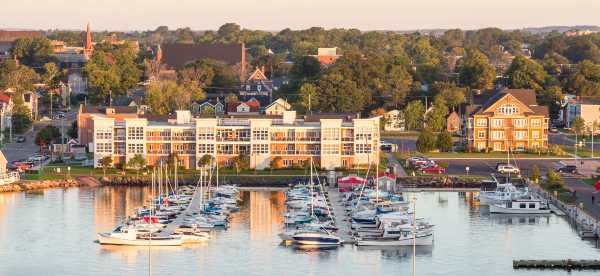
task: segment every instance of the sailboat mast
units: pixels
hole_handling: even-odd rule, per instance
[[[178,189],[178,175],[177,171],[178,167],[178,162],[177,157],[173,158],[175,159],[174,166],[175,166],[174,171],[175,178],[174,180],[175,190],[174,192],[176,193]]]
[[[215,155],[215,157],[214,161],[215,159],[216,171],[216,188],[218,191],[219,187],[219,165],[218,160]]]
[[[314,205],[313,186],[313,158],[311,155],[310,162],[310,185],[311,203],[311,217],[314,216]]]
[[[379,178],[378,170],[379,166],[379,162],[377,160],[376,169],[375,179],[376,191],[376,204],[380,203],[379,202],[379,182],[378,178]]]
[[[413,256],[412,261],[413,259],[412,270],[412,275],[415,276],[416,276],[416,231],[417,233],[416,224],[416,196],[413,196]]]

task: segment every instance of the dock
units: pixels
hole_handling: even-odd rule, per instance
[[[335,187],[330,187],[328,191],[329,197],[330,202],[332,210],[332,216],[334,219],[335,224],[338,229],[337,234],[343,241],[343,244],[354,244],[355,241],[352,235],[351,224],[346,214],[345,207],[342,201],[343,200],[342,195]]]
[[[565,213],[553,204],[551,203],[547,205],[550,207],[548,208],[552,211],[551,212],[558,216],[565,216]]]
[[[575,270],[594,269],[600,269],[600,260],[575,260],[568,259],[564,260],[513,260],[513,268],[516,269],[563,269],[570,270],[577,269]]]
[[[181,225],[186,214],[189,214],[200,211],[201,207],[202,198],[203,194],[200,189],[196,188],[189,205],[188,206],[185,211],[180,214],[162,230],[159,234],[160,237],[167,237],[173,234],[176,229]]]

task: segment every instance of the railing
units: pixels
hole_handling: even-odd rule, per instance
[[[178,151],[174,151],[178,154],[194,154],[196,153],[195,150],[189,150],[185,151],[177,150]]]
[[[173,136],[172,139],[172,141],[196,141],[195,136]]]
[[[354,141],[354,138],[352,137],[342,137],[341,141],[342,140],[344,142],[350,142]]]
[[[294,141],[295,139],[295,137],[289,137],[275,136],[271,136],[271,140],[274,141]]]
[[[217,137],[216,141],[221,142],[248,142],[250,141],[250,137]]]
[[[320,137],[296,137],[296,141],[307,141],[316,142],[320,142]]]
[[[146,137],[147,141],[171,141],[171,137],[169,136],[148,136]]]
[[[354,155],[354,152],[352,151],[342,151],[342,153],[340,154],[345,155]]]
[[[170,154],[170,150],[153,150],[151,151],[147,151],[147,154]]]
[[[320,151],[316,150],[271,150],[271,154],[278,155],[319,155],[320,153]]]

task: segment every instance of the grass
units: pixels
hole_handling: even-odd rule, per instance
[[[598,179],[599,178],[589,178],[581,180],[585,183],[584,184],[594,187],[595,187],[595,184]]]
[[[577,147],[577,151],[576,155],[580,157],[591,157],[591,150],[588,149],[583,147],[579,147],[578,149]],[[575,154],[575,148],[572,146],[564,146],[562,147],[564,151],[573,154]]]
[[[491,152],[487,153],[475,152],[437,152],[427,153],[423,154],[419,152],[413,152],[409,155],[413,156],[424,156],[432,158],[497,158],[499,159],[506,158],[507,154],[503,152]],[[518,153],[514,154],[511,154],[511,158],[529,158],[552,157],[561,157],[556,155],[545,153],[538,154],[532,153]],[[405,159],[409,156],[405,153],[403,157],[401,153],[394,153],[394,156],[399,159]]]

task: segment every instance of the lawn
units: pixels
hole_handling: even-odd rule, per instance
[[[418,152],[413,152],[410,156],[424,156],[432,158],[497,158],[499,159],[507,157],[507,154],[503,152],[491,152],[487,153],[473,152],[437,152],[427,153],[423,154]],[[518,159],[521,158],[548,158],[561,157],[556,155],[545,153],[540,154],[530,153],[517,153],[515,154],[511,154],[509,157]],[[403,158],[402,157],[401,153],[393,153],[396,158],[403,159],[408,157],[406,153]]]
[[[567,152],[573,154],[575,154],[580,157],[590,157],[592,156],[591,152],[592,154],[591,150],[588,149],[583,147],[578,147],[577,149],[577,153],[575,153],[575,147],[571,146],[563,146],[562,148]],[[596,156],[599,154],[595,153],[595,157]]]

